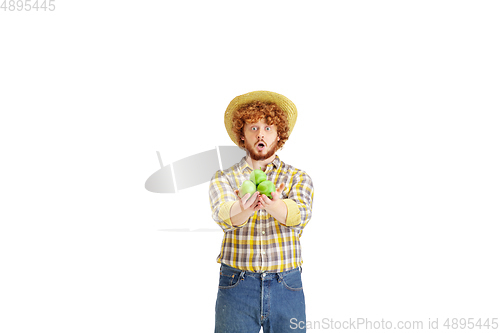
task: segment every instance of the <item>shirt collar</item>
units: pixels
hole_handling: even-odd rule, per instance
[[[246,158],[246,156],[244,156],[239,163],[240,170],[242,171],[248,168],[251,170],[253,170],[251,166],[247,163]],[[275,158],[271,163],[275,168],[279,168],[280,167],[281,161],[278,155],[275,155]]]
[[[281,161],[278,155],[275,155],[275,159],[272,162],[272,164],[276,167],[274,168],[279,168],[281,163]]]

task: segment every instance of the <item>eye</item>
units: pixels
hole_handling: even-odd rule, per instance
[[[269,131],[271,130],[271,127],[267,126],[269,127],[266,127],[266,130]]]
[[[250,128],[252,129],[251,130],[255,131],[255,130],[258,128],[254,126]]]

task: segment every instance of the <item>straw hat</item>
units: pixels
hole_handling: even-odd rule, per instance
[[[289,135],[291,134],[297,118],[297,109],[293,102],[284,96],[270,91],[255,91],[235,97],[230,103],[227,108],[224,115],[224,119],[226,130],[232,141],[238,146],[238,139],[232,130],[233,126],[232,122],[234,113],[241,107],[254,101],[259,101],[265,103],[271,102],[276,104],[286,115],[288,121],[289,131]]]

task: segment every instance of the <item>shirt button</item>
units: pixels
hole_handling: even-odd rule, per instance
[[[262,234],[265,234],[265,231],[262,231]]]
[[[265,255],[265,251],[262,251],[261,254],[264,255]]]

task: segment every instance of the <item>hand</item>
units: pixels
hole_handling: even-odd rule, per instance
[[[238,201],[240,206],[241,211],[244,211],[251,208],[253,212],[254,211],[258,210],[258,197],[260,193],[257,190],[251,197],[249,193],[245,194],[246,195],[241,198],[239,198],[239,190],[234,190],[235,193],[239,199]]]
[[[275,192],[271,192],[272,199],[271,199],[266,195],[260,195],[258,196],[258,200],[257,209],[271,209],[271,211],[275,205],[276,207],[276,203],[281,200],[281,194],[284,189],[285,185],[286,184],[282,183]]]

